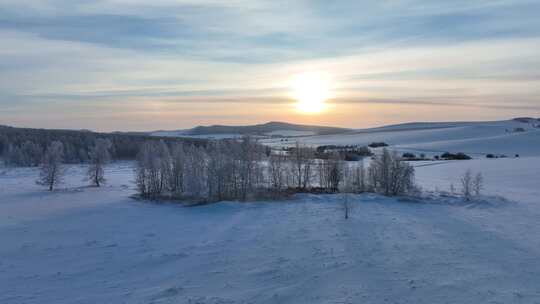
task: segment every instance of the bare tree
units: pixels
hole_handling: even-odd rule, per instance
[[[286,169],[287,164],[286,161],[286,157],[281,153],[276,154],[271,154],[269,158],[269,166],[268,166],[271,188],[275,191],[279,191],[283,189],[286,183],[285,179]]]
[[[95,186],[100,187],[100,185],[106,181],[104,174],[104,166],[111,160],[110,151],[112,144],[109,139],[96,139],[94,146],[91,149],[89,153],[90,160],[90,164],[87,173],[87,179]]]
[[[158,179],[159,179],[158,193],[162,192],[169,189],[169,183],[168,185],[169,178],[171,174],[171,164],[172,164],[170,151],[166,143],[162,139],[158,144],[154,153],[157,153],[156,157],[158,164],[159,175]]]
[[[240,185],[240,197],[242,200],[246,200],[247,196],[254,188],[260,178],[262,171],[260,164],[261,155],[263,151],[261,151],[253,138],[248,136],[244,136],[240,144],[239,165],[240,169],[239,173]]]
[[[366,176],[366,172],[363,161],[359,161],[352,164],[346,163],[347,164],[344,168],[343,179],[344,191],[348,192],[357,193],[362,193],[368,191],[368,184]]]
[[[232,150],[230,148],[230,141],[217,141],[209,143],[207,150],[208,155],[207,166],[207,185],[209,196],[212,200],[220,200],[232,198],[234,197],[235,169],[235,161]]]
[[[205,199],[208,197],[207,180],[207,167],[206,165],[207,155],[206,151],[202,148],[191,145],[185,148],[186,156],[186,168],[185,166],[186,173],[184,181],[185,183],[185,193],[189,196],[195,198],[201,198]]]
[[[380,156],[376,157],[373,161],[368,172],[368,177],[370,181],[370,185],[374,191],[389,196],[401,195],[412,191],[415,189],[414,180],[414,168],[400,159],[396,152],[390,152],[385,148]]]
[[[54,186],[55,187],[62,183],[65,173],[65,169],[62,163],[64,154],[64,147],[62,143],[58,141],[53,141],[48,147],[42,159],[40,166],[40,174],[36,184],[47,186],[50,191],[54,190]]]
[[[140,193],[146,197],[155,197],[161,194],[163,184],[161,170],[161,162],[159,155],[158,147],[152,142],[146,142],[141,147],[137,157],[136,176],[136,183]]]
[[[332,153],[327,159],[319,160],[319,166],[320,186],[333,192],[337,192],[339,188],[340,182],[342,181],[344,173],[344,167],[343,162],[340,157],[339,153]]]
[[[460,180],[462,188],[462,194],[465,199],[465,200],[470,201],[472,196],[473,186],[473,181],[472,172],[469,168],[464,174]]]
[[[291,159],[293,164],[294,172],[294,177],[296,181],[296,188],[304,190],[310,186],[313,173],[314,157],[314,151],[312,148],[301,146],[299,142],[297,142],[291,154]]]
[[[361,193],[366,191],[366,172],[364,164],[364,160],[362,159],[358,167],[356,167],[355,174],[355,184],[357,188],[357,191]]]
[[[135,182],[140,194],[145,197],[149,195],[151,190],[150,189],[150,179],[149,166],[151,154],[150,144],[144,143],[140,148],[136,161],[135,174]]]
[[[172,148],[171,159],[171,169],[169,179],[169,184],[173,193],[180,194],[184,192],[184,180],[186,161],[186,157],[183,145],[181,144],[177,144]]]
[[[341,203],[342,203],[341,207],[343,211],[344,215],[344,219],[346,220],[348,219],[353,208],[353,206],[350,201],[349,195],[347,194],[343,194],[341,197]]]
[[[473,181],[473,188],[475,196],[480,196],[481,192],[481,191],[483,188],[483,176],[481,172],[477,173]]]

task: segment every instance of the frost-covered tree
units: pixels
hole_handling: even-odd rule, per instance
[[[135,170],[136,178],[136,184],[141,195],[145,197],[155,197],[160,195],[162,188],[161,173],[160,175],[161,162],[159,158],[158,150],[154,142],[145,142],[142,146],[137,157],[137,161]]]
[[[36,180],[37,184],[45,186],[51,191],[57,186],[62,183],[65,173],[65,169],[62,163],[64,155],[64,147],[62,143],[58,141],[54,141],[48,146],[40,164],[39,177],[37,181]]]
[[[26,166],[30,166],[34,167],[39,165],[41,157],[42,157],[43,151],[40,146],[30,141],[25,141],[21,148],[21,153],[23,158],[23,162],[22,165]]]
[[[345,191],[349,192],[358,193],[362,193],[368,191],[368,185],[366,175],[366,171],[363,160],[362,160],[357,163],[355,163],[351,166],[346,166],[344,170],[343,178],[345,186]]]
[[[474,179],[473,182],[473,188],[475,196],[480,196],[481,192],[483,188],[483,176],[480,172],[476,174]]]
[[[311,147],[302,146],[297,140],[296,144],[291,153],[291,158],[293,170],[293,176],[296,182],[296,187],[303,190],[307,189],[310,185],[313,174],[313,168],[315,163],[314,158],[314,151]]]
[[[196,198],[208,198],[207,179],[207,168],[206,164],[207,156],[205,149],[200,147],[192,146],[187,146],[185,150],[186,152],[186,160],[185,195]]]
[[[87,180],[91,182],[92,185],[99,187],[106,181],[104,167],[111,159],[110,150],[113,144],[107,139],[96,139],[94,145],[89,152],[89,165],[87,173]]]
[[[169,149],[166,143],[162,139],[158,144],[154,153],[156,153],[155,157],[158,163],[159,171],[159,186],[156,192],[160,193],[170,188],[168,183],[171,173],[171,167],[172,163],[171,156]]]
[[[368,172],[370,184],[374,191],[389,196],[402,195],[410,192],[415,189],[414,180],[414,168],[400,158],[396,152],[391,152],[384,148],[381,155],[376,157],[371,164]]]
[[[235,165],[236,162],[233,155],[230,142],[226,141],[217,141],[208,145],[207,150],[208,157],[207,164],[207,181],[209,198],[213,200],[221,200],[234,198],[234,191],[236,166]]]
[[[262,179],[262,167],[260,163],[263,152],[252,137],[244,136],[240,144],[240,149],[238,150],[239,170],[240,194],[240,199],[246,200],[249,195],[259,183]]]
[[[351,202],[348,194],[342,194],[341,197],[341,207],[343,211],[344,215],[344,219],[346,220],[348,219],[353,208],[353,206]]]
[[[276,154],[271,154],[269,157],[268,174],[271,188],[275,191],[279,191],[283,189],[286,185],[286,180],[285,180],[287,172],[287,160],[285,155],[281,153]]]
[[[473,179],[472,172],[469,168],[460,179],[462,180],[460,180],[462,188],[461,187],[463,197],[468,201],[471,200],[473,189]]]
[[[344,173],[344,167],[343,162],[340,157],[339,153],[331,153],[327,159],[319,160],[318,166],[319,172],[320,185],[321,187],[333,192],[337,192],[339,188],[340,182],[342,181]]]
[[[173,148],[171,154],[171,168],[169,180],[169,185],[173,193],[180,194],[184,193],[184,178],[186,162],[186,157],[183,145],[181,144],[176,144]]]

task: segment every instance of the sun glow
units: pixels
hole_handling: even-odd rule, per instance
[[[291,85],[292,92],[291,96],[297,101],[296,106],[297,110],[303,113],[311,114],[318,113],[324,110],[326,107],[325,101],[331,97],[331,82],[329,76],[318,72],[309,72],[307,73],[300,74],[292,78]]]

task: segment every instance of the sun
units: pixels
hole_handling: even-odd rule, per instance
[[[299,74],[292,78],[291,83],[291,96],[297,101],[296,106],[297,110],[303,113],[310,114],[318,113],[324,110],[326,107],[325,101],[330,98],[331,92],[331,85],[330,77],[324,73],[316,72],[308,72]]]

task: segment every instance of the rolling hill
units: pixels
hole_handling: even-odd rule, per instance
[[[294,124],[282,122],[267,122],[269,123],[243,126],[229,126],[223,125],[201,126],[186,130],[164,131],[155,131],[150,133],[151,135],[158,136],[179,136],[202,137],[212,137],[216,138],[233,137],[238,137],[244,135],[267,136],[298,136],[319,135],[340,134],[349,132],[353,130],[343,128],[322,126],[306,125]]]

